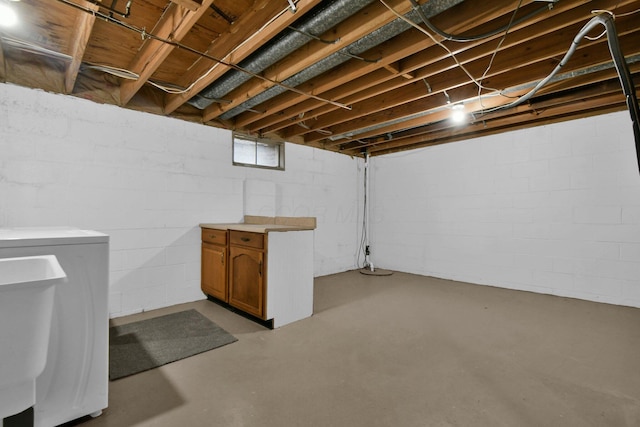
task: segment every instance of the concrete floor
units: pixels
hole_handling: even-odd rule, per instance
[[[118,426],[324,426],[640,426],[640,309],[629,308],[461,283],[399,273],[386,277],[365,276],[355,271],[315,279],[315,316],[275,330],[268,330],[207,300],[117,319],[111,323],[120,324],[194,307],[237,337],[240,341],[163,367],[111,382],[109,407],[100,417],[78,424],[84,427]]]

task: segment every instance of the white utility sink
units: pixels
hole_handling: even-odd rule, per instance
[[[56,284],[66,281],[66,275],[54,255],[37,256],[0,259],[0,420],[19,413],[35,405],[35,379],[43,370],[46,364],[55,288]]]

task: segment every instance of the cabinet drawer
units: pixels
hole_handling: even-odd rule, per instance
[[[264,249],[264,234],[258,233],[238,231],[233,231],[233,229],[230,233],[230,243],[233,245],[238,245],[250,247],[260,249]]]
[[[207,243],[211,243],[221,245],[226,245],[227,241],[227,230],[218,230],[214,229],[202,228],[202,241]]]

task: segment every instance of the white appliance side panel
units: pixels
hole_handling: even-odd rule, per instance
[[[313,312],[313,230],[304,231],[272,232],[268,233],[267,268],[267,318],[273,318],[274,327],[279,327],[311,316]]]
[[[100,232],[92,230],[85,230],[72,227],[17,227],[13,228],[0,228],[0,247],[46,246],[95,243],[105,243],[109,241],[109,236]]]
[[[67,244],[51,246],[33,246],[0,248],[0,258],[16,256],[43,255],[54,254],[69,278],[67,282],[56,287],[49,348],[45,369],[36,381],[35,425],[39,427],[51,427],[100,411],[108,405],[108,243],[90,243],[86,244]]]

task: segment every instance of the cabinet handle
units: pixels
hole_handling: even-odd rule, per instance
[[[224,264],[224,252],[222,252],[221,255],[221,263]]]
[[[214,239],[217,237],[213,234],[212,234],[210,235],[209,236],[210,239]]]
[[[259,274],[261,277],[263,273],[262,269],[263,271],[263,263],[261,260],[259,263]]]
[[[244,242],[249,242],[251,239],[247,237],[241,237],[241,240]]]

